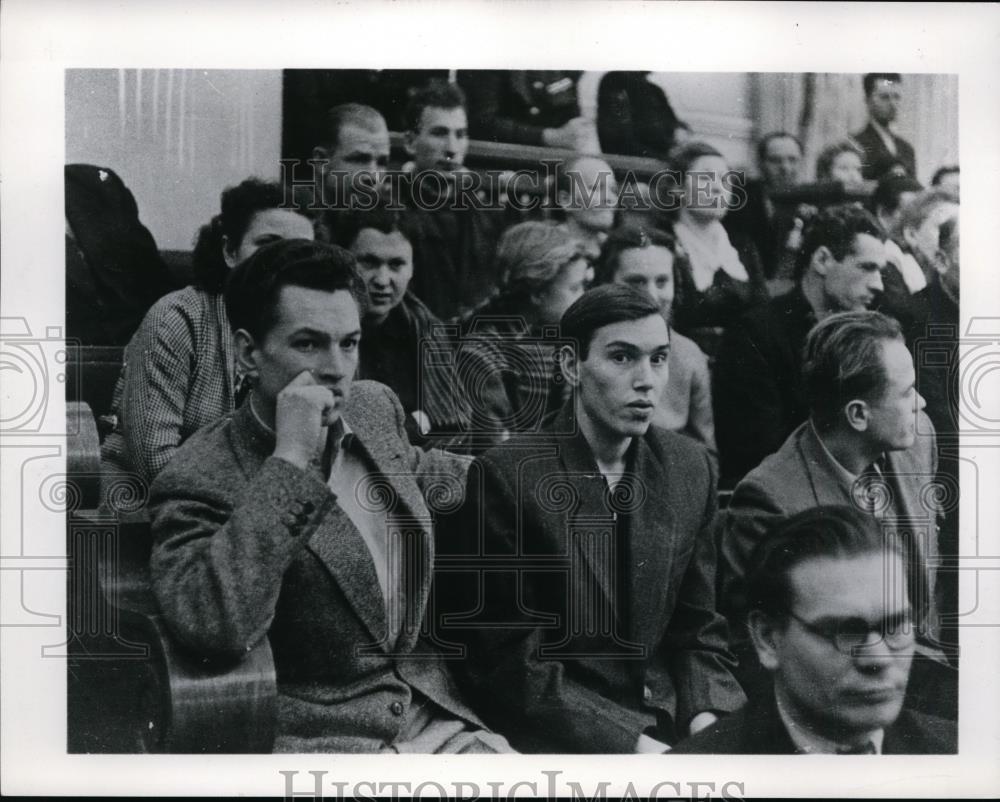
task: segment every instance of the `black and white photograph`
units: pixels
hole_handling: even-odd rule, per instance
[[[251,794],[272,796],[753,798],[760,796],[983,796],[999,790],[995,710],[999,612],[997,510],[1000,297],[987,238],[997,207],[988,179],[1000,169],[1000,107],[990,87],[1000,15],[974,6],[508,2],[192,8],[48,5],[65,16],[24,44],[37,12],[17,1],[4,7],[4,106],[2,203],[3,674],[4,793],[27,795]],[[64,205],[64,250],[54,220]]]

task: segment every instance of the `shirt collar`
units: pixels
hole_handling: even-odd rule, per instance
[[[836,754],[845,748],[849,748],[853,744],[845,744],[821,735],[810,728],[796,721],[789,707],[782,703],[782,693],[776,687],[775,695],[778,714],[793,744],[800,753],[807,754]],[[884,737],[884,730],[878,729],[867,734],[860,742],[867,740],[873,742],[877,754],[881,754]]]

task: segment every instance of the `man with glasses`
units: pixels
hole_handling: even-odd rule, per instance
[[[958,746],[955,723],[909,709],[904,701],[916,644],[903,545],[894,537],[887,539],[873,517],[849,506],[819,506],[791,517],[762,540],[751,555],[746,576],[747,623],[755,651],[773,681],[736,714],[719,721],[675,747],[674,753],[754,754],[954,754]]]

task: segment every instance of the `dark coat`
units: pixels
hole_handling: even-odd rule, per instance
[[[458,629],[453,632],[469,650],[463,667],[471,699],[486,720],[519,750],[533,752],[630,753],[645,730],[671,743],[699,711],[733,711],[745,698],[732,676],[725,621],[715,611],[714,585],[716,504],[713,466],[706,450],[691,439],[653,427],[633,443],[627,475],[611,495],[585,438],[575,429],[571,405],[566,405],[546,431],[513,439],[481,456],[470,470],[465,504],[440,530],[439,555],[446,549],[463,573],[450,573],[444,603]],[[574,432],[558,438],[551,431]]]
[[[169,628],[182,646],[209,661],[235,660],[265,636],[271,639],[279,691],[277,751],[376,752],[404,729],[415,689],[450,713],[479,727],[479,720],[463,702],[442,660],[420,626],[427,608],[433,560],[432,517],[423,499],[460,496],[466,461],[440,452],[424,452],[406,444],[401,405],[387,388],[374,382],[355,382],[344,415],[361,447],[380,473],[367,498],[392,500],[389,522],[398,521],[414,555],[408,575],[407,619],[393,648],[388,645],[384,604],[371,554],[357,529],[338,505],[318,467],[305,471],[273,456],[274,435],[258,423],[247,402],[231,416],[206,427],[187,441],[153,483],[150,503],[155,541],[151,561],[153,587]]]
[[[851,137],[863,149],[862,174],[865,180],[877,180],[887,173],[895,163],[901,164],[911,178],[916,178],[915,152],[911,144],[901,137],[892,135],[897,151],[896,155],[891,154],[887,148],[882,138],[870,122],[865,128]]]
[[[751,703],[733,715],[723,718],[677,745],[670,754],[736,754],[751,755],[771,754],[790,755],[798,752],[781,719],[772,695],[768,694],[767,701],[760,700]],[[950,721],[904,708],[895,722],[885,730],[882,748],[882,754],[957,754],[957,725]]]
[[[728,328],[722,340],[713,369],[713,396],[717,439],[721,462],[722,486],[731,487],[770,454],[774,453],[797,426],[807,419],[809,412],[801,377],[802,349],[809,331],[816,322],[815,313],[797,286],[792,292],[777,297],[749,312]]]
[[[667,159],[679,121],[662,88],[648,80],[646,72],[612,71],[603,76],[599,84],[597,103],[597,123],[600,146],[604,153],[661,159]]]

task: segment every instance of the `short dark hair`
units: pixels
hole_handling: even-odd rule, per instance
[[[373,107],[357,103],[345,103],[331,108],[327,113],[326,138],[325,146],[335,150],[339,143],[340,131],[347,125],[354,125],[367,130],[379,130],[387,126],[383,115]]]
[[[618,269],[621,255],[628,250],[641,249],[653,246],[661,246],[670,251],[675,257],[675,265],[678,252],[676,240],[672,234],[660,229],[632,224],[626,224],[613,229],[608,235],[601,248],[600,258],[595,268],[595,284],[604,284],[612,282]]]
[[[366,296],[364,286],[357,272],[353,255],[339,246],[306,240],[281,240],[263,246],[249,258],[232,270],[225,288],[225,303],[232,330],[246,330],[258,341],[264,339],[274,324],[280,293],[285,286],[296,286],[330,292],[345,290],[352,295],[362,311]]]
[[[423,113],[426,108],[439,108],[448,110],[458,108],[466,109],[466,100],[464,92],[457,84],[434,78],[421,88],[415,91],[410,98],[405,111],[405,120],[408,130],[415,132],[419,131]]]
[[[587,291],[566,310],[561,319],[561,334],[564,338],[575,342],[578,348],[578,358],[584,361],[588,357],[590,345],[597,329],[620,322],[638,320],[652,316],[661,316],[659,306],[645,293],[633,287],[617,284],[605,284]]]
[[[818,428],[829,428],[838,420],[848,402],[858,398],[874,402],[883,397],[888,385],[888,378],[885,371],[882,351],[884,342],[902,339],[902,329],[897,320],[875,311],[851,311],[832,315],[819,322],[808,334],[804,349],[802,375],[811,416]]]
[[[945,165],[936,170],[931,180],[931,186],[939,186],[944,176],[955,173],[960,173],[960,167],[957,165]]]
[[[783,618],[791,611],[794,603],[794,590],[790,578],[793,568],[810,560],[826,558],[845,559],[872,554],[883,554],[889,549],[905,559],[904,549],[897,539],[884,536],[876,517],[848,505],[827,505],[814,507],[792,516],[779,523],[757,543],[749,558],[744,580],[747,611],[760,611],[774,618]]]
[[[670,168],[680,173],[682,178],[690,170],[691,166],[697,159],[706,156],[725,158],[718,149],[704,141],[693,140],[681,144],[672,149],[668,159]]]
[[[330,236],[332,243],[350,249],[361,230],[374,229],[384,234],[401,233],[412,246],[416,237],[414,224],[410,216],[403,211],[389,208],[387,203],[381,202],[375,208],[368,210],[349,210],[333,216],[333,223]]]
[[[876,214],[881,209],[891,213],[899,209],[901,196],[907,192],[919,192],[923,190],[923,186],[917,181],[911,177],[906,175],[887,174],[880,179],[870,201],[870,210]]]
[[[853,153],[858,156],[863,164],[864,158],[864,151],[856,143],[849,139],[845,139],[824,147],[817,158],[816,169],[816,176],[818,180],[830,180],[834,161],[841,153]]]
[[[877,81],[882,80],[890,81],[896,83],[902,83],[902,76],[898,73],[870,73],[863,76],[863,87],[866,98],[871,95]]]
[[[192,262],[195,286],[213,294],[222,292],[230,269],[223,256],[223,237],[229,244],[231,249],[238,248],[255,215],[261,211],[283,207],[284,191],[279,183],[251,177],[236,185],[225,189],[221,194],[221,211],[198,231],[192,254]],[[301,212],[300,208],[290,208],[291,211]]]
[[[764,135],[758,142],[756,151],[758,164],[763,164],[766,158],[769,144],[778,139],[790,139],[794,141],[799,148],[800,154],[804,152],[801,141],[796,135],[786,131],[773,131]]]
[[[840,261],[853,251],[856,236],[860,234],[868,234],[884,242],[887,235],[878,220],[868,211],[856,204],[845,204],[824,208],[811,218],[805,229],[801,248],[796,258],[796,280],[802,280],[816,250],[823,246],[828,248],[836,260]]]

